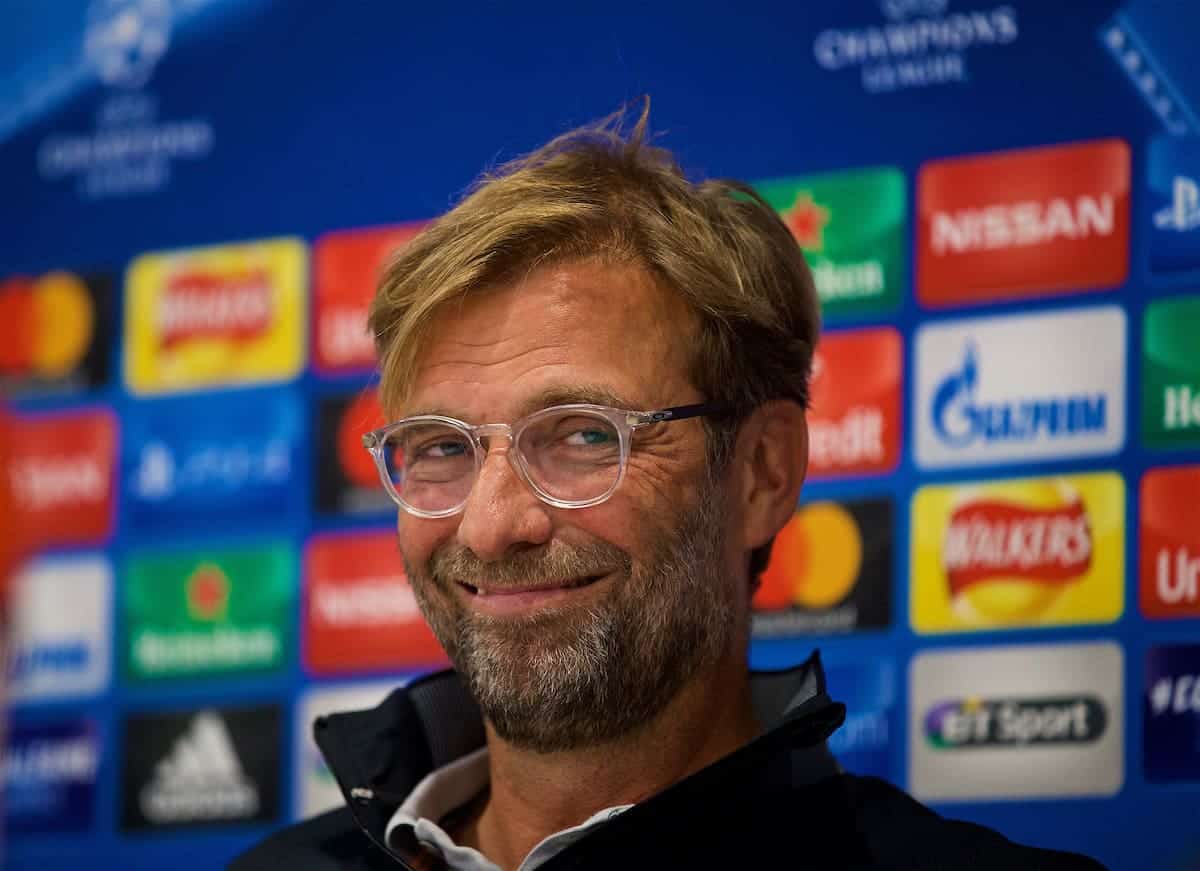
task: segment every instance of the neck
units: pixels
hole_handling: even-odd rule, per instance
[[[655,717],[632,734],[605,744],[551,753],[539,753],[504,742],[487,724],[491,786],[483,811],[455,837],[460,844],[473,846],[503,869],[514,869],[544,837],[578,824],[604,808],[640,802],[707,766],[749,742],[762,731],[753,714],[745,657],[728,657],[711,670],[698,674]]]

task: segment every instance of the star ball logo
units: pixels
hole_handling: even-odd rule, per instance
[[[877,498],[841,502],[819,501],[802,506],[775,539],[768,566],[760,578],[760,585],[754,596],[753,635],[758,638],[792,634],[836,633],[884,627],[891,621],[893,509],[890,500]]]
[[[1125,369],[1126,315],[1118,306],[1103,306],[1037,314],[944,321],[920,326],[916,338],[916,380],[913,412],[916,422],[916,461],[922,468],[946,468],[965,465],[1092,456],[1116,453],[1125,441],[1126,373]]]
[[[1141,527],[1138,594],[1141,613],[1148,618],[1159,619],[1200,616],[1200,465],[1152,469],[1142,477],[1139,514]]]
[[[1184,296],[1152,302],[1147,308],[1144,319],[1142,374],[1142,437],[1151,448],[1175,448],[1200,447],[1200,340],[1200,296]]]
[[[1094,290],[1121,285],[1128,274],[1129,236],[1130,154],[1127,143],[1112,139],[934,161],[921,167],[918,183],[917,297],[924,306],[940,307]]]
[[[920,633],[1030,626],[1109,622],[1118,618],[1123,608],[1122,589],[1124,559],[1124,483],[1116,473],[1091,474],[923,487],[914,495],[912,520],[911,607],[913,628]]]
[[[905,271],[907,193],[903,174],[897,169],[885,166],[816,176],[765,181],[755,186],[765,200],[777,210],[804,253],[811,268],[824,316],[833,317],[888,311],[899,306]]]

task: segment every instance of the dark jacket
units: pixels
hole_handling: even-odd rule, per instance
[[[1019,846],[983,826],[945,820],[885,781],[841,773],[824,741],[844,721],[845,707],[829,699],[817,655],[789,671],[752,674],[753,696],[760,721],[772,727],[753,742],[610,820],[539,867],[545,871],[646,868],[665,869],[728,869],[759,868],[981,871],[1102,869],[1098,863],[1074,855]],[[398,852],[384,846],[383,831],[394,810],[426,773],[484,744],[481,715],[452,671],[432,675],[392,694],[376,709],[319,718],[314,727],[317,742],[349,805],[285,829],[233,861],[229,871],[353,871],[414,869],[421,871],[442,867],[416,844]]]

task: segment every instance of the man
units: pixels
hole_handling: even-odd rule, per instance
[[[784,673],[752,675],[747,670],[751,596],[775,535],[793,514],[806,470],[808,378],[819,323],[812,278],[787,228],[747,186],[728,182],[689,183],[666,152],[647,144],[645,113],[626,138],[619,118],[562,137],[483,180],[465,200],[405,247],[383,274],[370,318],[381,364],[380,397],[392,423],[364,437],[399,512],[399,546],[422,611],[456,667],[392,694],[378,709],[320,719],[314,733],[349,806],[282,832],[235,862],[234,869],[446,868],[464,871],[648,868],[1095,868],[1087,859],[1019,847],[983,828],[944,821],[883,781],[842,774],[824,745],[845,711],[828,697],[817,657]]]

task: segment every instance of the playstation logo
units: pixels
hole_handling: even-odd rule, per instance
[[[1200,227],[1200,188],[1195,179],[1184,176],[1175,176],[1172,185],[1171,201],[1168,206],[1155,212],[1154,223],[1157,228],[1185,232]]]

